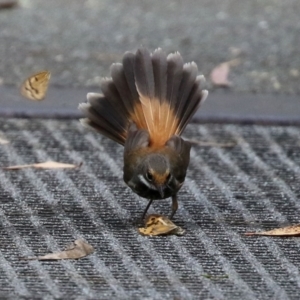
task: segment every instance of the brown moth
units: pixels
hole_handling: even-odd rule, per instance
[[[183,235],[185,231],[180,227],[176,225],[169,219],[165,216],[156,214],[153,214],[148,216],[145,222],[145,227],[143,228],[138,228],[139,232],[143,235],[152,236],[163,235],[172,234],[179,235]]]
[[[48,71],[44,71],[34,74],[26,79],[23,83],[21,87],[21,95],[30,100],[36,101],[40,101],[44,99],[46,95],[48,88],[49,82],[51,75],[52,74]]]

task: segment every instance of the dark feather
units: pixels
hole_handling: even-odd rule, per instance
[[[90,128],[97,131],[110,139],[122,145],[123,145],[125,140],[123,135],[122,137],[118,132],[117,136],[115,132],[108,131],[102,127],[97,124],[92,122],[90,119],[86,118],[82,118],[81,120],[80,118],[80,123],[85,127]],[[107,126],[106,127],[107,129]]]
[[[134,102],[138,101],[139,97],[136,87],[134,72],[135,64],[135,54],[134,54],[130,52],[126,52],[124,55],[123,60],[123,68],[127,83],[131,92],[131,96]]]
[[[136,125],[133,122],[128,130],[127,137],[124,148],[124,155],[125,155],[130,152],[137,149],[147,147],[149,144],[149,133],[145,130],[141,129],[137,129]]]
[[[123,117],[126,116],[125,112],[126,112],[122,106],[122,103],[117,103],[112,99],[108,100],[106,97],[97,95],[93,93],[89,93],[87,97],[88,99],[88,103],[90,104],[90,108],[89,109],[94,115],[97,114],[98,118],[104,119],[114,127],[121,132],[122,132],[126,131],[127,127],[127,118]]]
[[[124,144],[125,140],[124,130],[122,129],[121,129],[120,125],[115,122],[111,122],[111,116],[107,117],[103,117],[103,115],[99,115],[97,111],[88,103],[83,103],[79,105],[79,108],[84,114],[87,118],[85,122],[85,124],[89,126],[89,127],[93,127],[95,130],[99,131],[105,135],[121,144]],[[88,118],[89,122],[86,122]]]
[[[128,123],[128,118],[129,114],[112,79],[107,78],[102,80],[101,85],[101,89],[104,95],[92,93],[89,93],[87,97],[89,105],[84,104],[79,107],[86,117],[90,119],[89,127],[94,127],[98,131],[121,144],[124,144],[125,140]]]
[[[181,56],[178,52],[170,54],[169,54],[167,58],[167,100],[170,104],[171,108],[175,109],[177,100],[178,98],[178,92],[180,84],[182,78],[183,66],[183,60]]]
[[[126,78],[124,71],[123,65],[119,63],[115,64],[112,64],[111,69],[111,73],[112,79],[123,103],[119,103],[119,105],[121,105],[126,108],[126,113],[124,114],[128,119],[128,117],[134,110],[134,103],[132,93]]]
[[[184,64],[183,68],[183,72],[182,79],[179,89],[176,106],[175,110],[176,112],[176,117],[177,119],[181,119],[184,113],[183,108],[188,98],[191,93],[192,88],[196,79],[198,71],[197,65],[194,63],[187,63],[189,64]]]
[[[152,61],[154,78],[155,92],[155,97],[160,100],[160,104],[161,103],[166,99],[167,93],[167,59],[165,54],[160,48],[156,50],[155,50],[152,56]]]
[[[172,172],[179,182],[183,182],[185,177],[187,168],[189,164],[191,144],[187,141],[183,140],[180,136],[174,135],[167,141],[166,146],[170,148],[175,151],[178,155],[179,156],[174,156],[178,158],[172,165]]]
[[[112,107],[119,112],[120,116],[124,119],[122,121],[127,124],[126,120],[128,117],[128,113],[129,115],[127,108],[123,102],[115,83],[113,82],[112,78],[106,78],[102,80],[100,85],[102,92],[107,100],[106,101],[111,104]],[[96,105],[95,100],[92,105]]]
[[[185,157],[185,153],[190,151],[191,145],[188,141],[183,140],[180,136],[174,135],[167,141],[166,146],[167,146],[171,148],[178,154],[183,158]]]
[[[150,99],[154,98],[155,93],[154,86],[154,80],[152,64],[151,57],[149,51],[145,48],[140,48],[142,49],[138,49],[135,58],[135,66],[134,70],[136,85],[139,94],[140,94]]]
[[[183,114],[182,114],[178,128],[179,130],[179,134],[181,134],[185,128],[189,121],[195,113],[199,107],[201,102],[205,102],[203,101],[205,100],[207,95],[207,91],[203,91],[201,87],[204,77],[202,76],[197,76],[197,77],[187,101],[184,106],[183,109]]]

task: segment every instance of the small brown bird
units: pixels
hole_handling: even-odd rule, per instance
[[[164,199],[172,196],[172,210],[170,218],[172,218],[178,209],[177,194],[184,182],[189,162],[191,144],[180,137],[190,119],[209,93],[201,88],[204,79],[203,75],[197,76],[198,71],[197,66],[194,62],[184,64],[181,56],[178,52],[166,55],[160,48],[151,53],[146,48],[139,48],[135,54],[128,52],[124,54],[122,63],[116,63],[111,65],[111,78],[104,78],[101,85],[102,94],[88,93],[87,97],[88,103],[83,103],[78,106],[87,118],[81,120],[82,124],[95,129],[107,137],[124,146],[124,182],[139,196],[149,199],[149,202],[143,214],[144,218],[153,200]]]

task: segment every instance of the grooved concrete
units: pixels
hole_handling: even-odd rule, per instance
[[[5,297],[21,298],[68,299],[78,298],[89,299],[145,299],[298,299],[300,283],[299,260],[300,242],[295,238],[245,237],[244,233],[248,231],[269,229],[299,222],[300,128],[293,126],[283,126],[188,125],[185,136],[194,140],[218,143],[237,143],[230,148],[194,145],[191,154],[191,162],[186,182],[179,195],[180,207],[174,221],[187,231],[183,237],[141,237],[136,230],[146,201],[133,194],[122,182],[122,147],[91,131],[84,130],[77,121],[65,121],[22,119],[0,119],[1,137],[11,141],[6,145],[0,145],[0,166],[38,162],[50,160],[72,163],[83,162],[82,168],[73,170],[41,170],[27,169],[16,171],[7,171],[0,169],[0,277],[0,289]],[[19,260],[20,257],[43,254],[64,248],[65,244],[77,238],[84,238],[95,247],[95,254],[76,261],[43,262]],[[150,212],[167,214],[170,209],[170,200],[156,201]]]

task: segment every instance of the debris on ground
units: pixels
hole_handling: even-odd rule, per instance
[[[299,236],[300,234],[300,224],[295,224],[297,225],[286,226],[288,227],[277,228],[272,230],[260,232],[250,232],[244,234],[247,236],[252,236],[256,235],[265,236],[283,236],[281,237],[288,236]]]
[[[170,234],[179,235],[183,235],[185,231],[185,230],[180,227],[176,225],[169,219],[165,216],[156,214],[153,214],[148,216],[145,222],[145,226],[141,228],[138,229],[139,231],[142,235],[151,236],[166,235]]]
[[[46,161],[48,162],[32,164],[20,165],[16,165],[12,166],[4,167],[1,169],[8,170],[16,170],[33,167],[33,168],[42,169],[60,169],[69,168],[67,169],[77,168],[81,166],[81,164],[76,165],[74,164],[69,164],[52,161]]]
[[[24,258],[27,260],[53,260],[72,259],[77,259],[85,257],[90,254],[94,253],[94,247],[89,244],[83,240],[81,239],[77,239],[69,245],[68,245],[64,251],[63,251],[47,254],[43,256],[32,257]]]

